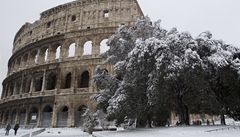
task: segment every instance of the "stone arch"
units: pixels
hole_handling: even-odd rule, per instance
[[[74,42],[70,44],[68,48],[68,57],[74,57],[75,56],[76,48],[76,43]]]
[[[30,89],[31,81],[31,77],[29,76],[25,76],[23,82],[23,91],[21,92],[25,93],[29,93]]]
[[[88,41],[84,43],[83,48],[83,55],[92,55],[93,42],[92,41]]]
[[[90,75],[88,71],[84,71],[80,76],[78,79],[79,80],[78,85],[79,88],[88,88],[89,86]]]
[[[65,75],[63,85],[63,89],[66,89],[71,88],[72,78],[72,74],[73,73],[69,72]]]
[[[56,88],[57,78],[57,76],[55,72],[51,72],[47,75],[46,84],[46,90],[52,90]]]
[[[14,125],[15,123],[16,116],[17,112],[16,114],[16,109],[14,109],[11,114],[11,122],[10,120],[11,125]]]
[[[57,122],[56,126],[59,127],[67,127],[68,116],[69,108],[66,106],[62,106],[64,107],[60,107],[62,108],[58,111],[57,116]]]
[[[59,59],[61,54],[61,46],[57,46],[56,51],[55,59]]]
[[[20,127],[24,127],[25,123],[26,111],[25,107],[24,109],[23,107],[21,110],[20,108],[19,115],[19,123]]]
[[[48,105],[46,105],[43,109],[42,123],[42,127],[50,127],[51,126],[52,116],[53,110],[52,106]]]
[[[75,125],[76,127],[80,127],[83,126],[83,117],[82,116],[85,112],[87,108],[88,107],[84,105],[80,105],[77,109],[75,113],[76,113],[75,120]]]
[[[16,66],[15,64],[16,69],[19,69],[20,67],[21,62],[21,58],[19,57],[16,62]]]
[[[15,84],[16,88],[15,86],[16,92],[14,93],[18,95],[20,93],[21,85],[21,78],[17,78],[16,82],[16,86]]]
[[[110,48],[107,44],[108,39],[103,39],[100,43],[100,54],[104,53],[110,49]]]
[[[12,96],[14,91],[14,84],[12,83],[10,83],[9,88],[9,92],[8,96]]]
[[[28,54],[25,54],[22,59],[22,64],[24,68],[25,64],[26,66],[28,62]]]
[[[9,110],[7,110],[4,114],[3,124],[6,125],[8,123],[9,119]]]
[[[35,74],[34,77],[34,88],[35,90],[33,91],[38,92],[42,90],[43,80],[43,73],[39,74]]]
[[[37,64],[38,62],[38,52],[35,50],[34,50],[30,52],[30,59],[28,60],[30,60],[32,64]]]
[[[32,107],[29,112],[28,123],[29,126],[32,127],[36,127],[37,123],[38,115],[39,111],[38,113],[38,108],[36,107]]]

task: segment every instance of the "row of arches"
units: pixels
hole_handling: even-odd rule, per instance
[[[38,73],[31,75],[26,75],[25,77],[16,79],[16,81],[13,81],[5,85],[4,86],[3,92],[2,94],[2,98],[6,98],[11,96],[16,95],[27,93],[37,92],[41,92],[44,90],[64,89],[77,88],[88,88],[90,85],[90,75],[89,71],[86,70],[81,73],[73,75],[73,72],[66,72],[62,74],[58,74],[57,71],[53,71]],[[58,85],[58,80],[59,82],[60,85]]]
[[[43,128],[52,127],[66,127],[70,124],[68,124],[69,119],[73,120],[74,122],[74,126],[77,127],[81,127],[83,124],[83,118],[82,116],[87,108],[85,105],[80,105],[79,107],[75,108],[70,108],[73,109],[74,110],[74,114],[70,114],[70,109],[68,106],[63,106],[58,109],[57,108],[55,113],[54,110],[52,106],[50,105],[46,105],[42,110],[38,107],[31,107],[30,109],[24,108],[18,110],[16,109],[9,111],[10,110],[0,112],[0,123],[1,125],[5,125],[8,123],[12,125],[14,125],[19,122],[20,127],[24,128],[25,127],[45,127]]]
[[[52,45],[48,47],[44,47],[40,49],[31,51],[32,52],[25,53],[24,55],[17,58],[13,61],[12,62],[9,67],[9,72],[16,71],[29,65],[31,65],[52,62],[50,61],[55,61],[64,58],[70,58],[80,56],[90,55],[97,54],[101,54],[106,52],[109,48],[109,47],[107,44],[108,39],[103,39],[100,43],[100,48],[98,52],[98,48],[94,48],[93,43],[94,45],[93,41],[86,41],[83,45],[83,46],[78,45],[76,42],[72,41],[73,42],[67,42],[70,44],[66,44],[64,45],[58,44]]]

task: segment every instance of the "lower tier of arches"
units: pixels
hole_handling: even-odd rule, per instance
[[[93,111],[95,110],[95,105],[90,99],[91,94],[81,95],[77,95],[71,94],[73,95],[54,96],[50,97],[41,97],[25,99],[21,100],[17,100],[0,104],[0,126],[5,127],[8,123],[13,126],[18,123],[22,129],[23,128],[44,127],[44,128],[51,127],[81,127],[83,124],[83,119],[82,115],[85,111],[88,108]]]

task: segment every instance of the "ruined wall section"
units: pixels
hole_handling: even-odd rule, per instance
[[[78,31],[86,29],[102,28],[111,27],[116,27],[122,24],[128,25],[133,24],[135,20],[140,16],[138,15],[143,15],[142,11],[135,0],[79,0],[77,1],[58,6],[41,13],[41,18],[37,21],[32,24],[26,23],[19,31],[16,35],[14,41],[13,46],[14,44],[13,53],[30,44],[46,38],[65,33],[73,31]]]

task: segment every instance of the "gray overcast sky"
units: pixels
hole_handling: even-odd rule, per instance
[[[161,19],[163,27],[169,29],[173,27],[177,27],[181,31],[189,31],[195,36],[204,31],[209,30],[212,32],[215,38],[224,40],[226,42],[240,47],[240,1],[238,0],[138,0],[143,11],[143,12],[154,20]],[[0,81],[1,83],[6,76],[7,68],[7,62],[11,55],[12,46],[12,42],[15,34],[25,22],[33,22],[38,19],[41,12],[47,9],[51,8],[60,4],[72,1],[73,0],[2,0],[0,7],[0,48],[1,46],[0,55]],[[0,85],[0,92],[2,91],[2,87]]]

